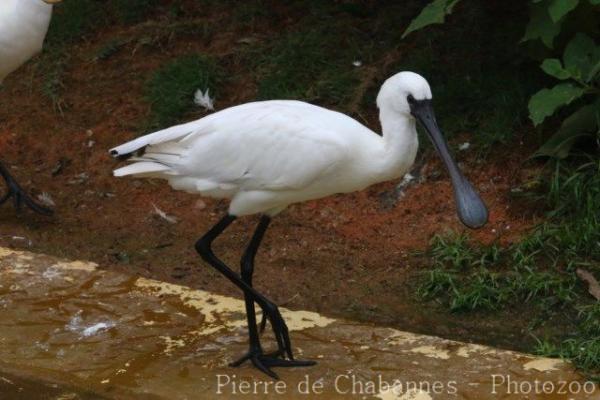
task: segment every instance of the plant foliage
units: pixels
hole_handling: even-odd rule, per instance
[[[437,236],[432,240],[430,252],[433,264],[431,269],[425,273],[417,292],[423,298],[440,302],[454,312],[478,310],[495,310],[513,308],[525,303],[542,320],[547,320],[550,314],[574,316],[574,333],[568,333],[559,342],[547,340],[539,341],[536,350],[543,354],[570,358],[580,367],[590,373],[600,372],[600,357],[589,357],[589,350],[600,356],[600,328],[598,321],[600,314],[600,304],[588,294],[586,288],[578,281],[575,272],[579,267],[600,278],[600,169],[600,161],[591,160],[574,169],[563,165],[565,161],[557,161],[555,170],[547,184],[547,193],[543,200],[549,210],[546,221],[538,226],[520,241],[504,248],[495,245],[482,246],[471,243],[465,235],[453,235]]]
[[[568,156],[573,145],[582,137],[597,137],[600,132],[600,46],[584,32],[567,28],[571,26],[578,26],[577,21],[568,21],[572,14],[576,20],[591,7],[591,13],[598,15],[600,0],[531,0],[530,19],[521,42],[532,42],[541,41],[548,52],[554,53],[559,51],[556,45],[557,39],[565,35],[570,37],[560,57],[549,57],[542,61],[541,68],[547,75],[559,81],[553,87],[541,89],[531,97],[528,108],[531,121],[537,126],[563,109],[570,110],[570,114],[565,118],[556,132],[542,146],[535,155],[562,158]],[[406,29],[404,36],[414,31],[430,25],[444,22],[445,17],[452,12],[459,0],[435,0],[425,7]],[[597,29],[593,32],[597,35]]]

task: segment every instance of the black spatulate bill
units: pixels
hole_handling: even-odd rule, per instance
[[[461,172],[451,155],[448,146],[438,125],[434,113],[431,99],[416,100],[410,96],[407,98],[411,108],[411,113],[421,124],[425,129],[436,150],[442,159],[450,175],[453,186],[458,215],[462,223],[468,227],[474,229],[480,228],[486,224],[488,220],[488,210],[485,204],[473,186]]]

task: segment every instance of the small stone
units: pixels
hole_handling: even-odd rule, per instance
[[[206,204],[202,199],[198,199],[200,200],[197,200],[194,206],[196,209],[201,210],[205,209],[207,205]]]

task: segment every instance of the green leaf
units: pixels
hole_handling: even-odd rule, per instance
[[[600,5],[600,0],[589,0],[590,4],[595,5]]]
[[[586,80],[588,82],[592,82],[595,78],[600,72],[600,59],[597,64],[592,68]]]
[[[545,120],[545,118],[551,115],[559,108],[570,103],[580,97],[585,93],[585,89],[570,83],[561,83],[550,89],[543,89],[533,95],[529,102],[529,110],[530,118],[536,126]]]
[[[564,69],[560,60],[556,59],[547,59],[542,62],[541,68],[545,73],[558,79],[563,80],[567,79],[571,77],[571,75],[568,71]]]
[[[577,7],[579,0],[553,0],[548,8],[548,12],[551,18],[555,23],[561,20],[564,16]]]
[[[593,77],[591,73],[593,72],[597,63],[600,62],[600,47],[596,46],[593,39],[582,33],[577,33],[575,37],[569,42],[565,49],[563,57],[565,67],[574,78],[588,82]]]
[[[451,14],[454,7],[460,0],[435,0],[426,6],[421,12],[410,24],[403,34],[402,39],[412,32],[421,29],[426,26],[433,24],[439,24],[444,22],[446,15]]]
[[[540,39],[549,48],[553,48],[555,37],[560,33],[561,25],[561,21],[555,23],[550,16],[546,4],[541,3],[531,5],[531,18],[526,28],[526,32],[521,40],[522,42],[526,41]]]
[[[596,104],[591,104],[581,108],[564,120],[559,130],[547,141],[540,147],[534,155],[534,157],[543,156],[547,156],[561,158],[567,157],[572,146],[578,139],[584,136],[593,135],[598,129],[598,122],[596,118],[596,113],[600,106],[600,101],[597,101]]]

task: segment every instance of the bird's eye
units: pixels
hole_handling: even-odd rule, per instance
[[[411,95],[409,95],[407,96],[407,100],[409,104],[410,105],[414,105],[416,102],[415,98]]]

